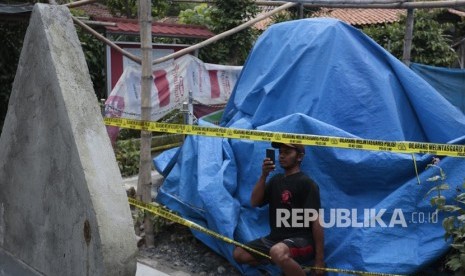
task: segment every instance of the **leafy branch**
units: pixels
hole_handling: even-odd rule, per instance
[[[432,197],[431,201],[431,205],[436,207],[437,212],[442,211],[452,214],[443,220],[442,225],[445,230],[444,237],[446,241],[451,240],[452,251],[447,257],[446,267],[462,275],[465,271],[465,192],[458,188],[457,191],[462,193],[456,195],[453,204],[446,204],[446,197],[441,194],[441,191],[449,190],[449,184],[445,183],[446,175],[443,169],[439,165],[439,158],[433,158],[432,164],[428,164],[426,168],[436,168],[440,173],[427,179],[428,182],[438,183],[434,187],[427,192],[426,196],[437,191],[437,195]],[[465,181],[462,185],[462,189],[465,189]]]

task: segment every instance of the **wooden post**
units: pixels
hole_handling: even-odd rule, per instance
[[[414,10],[412,9],[408,9],[407,12],[407,16],[406,29],[405,36],[404,40],[403,55],[402,61],[408,66],[410,65],[411,61],[411,57],[412,39],[413,35],[414,19]]]
[[[142,61],[141,95],[141,119],[144,121],[150,121],[151,117],[151,86],[153,81],[152,68],[152,20],[151,11],[152,9],[150,0],[139,0],[139,18],[141,43]],[[150,131],[142,130],[141,133],[140,158],[139,174],[137,188],[137,198],[142,201],[148,203],[152,202],[151,193],[151,139],[152,135]],[[145,242],[146,246],[151,247],[154,245],[154,239],[153,226],[151,220],[146,216],[144,222]]]

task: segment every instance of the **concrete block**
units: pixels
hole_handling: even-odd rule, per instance
[[[126,195],[122,185],[122,180],[108,136],[105,129],[82,50],[69,11],[66,7],[36,4],[33,11],[25,38],[0,142],[0,247],[26,265],[45,275],[136,275],[136,238]]]

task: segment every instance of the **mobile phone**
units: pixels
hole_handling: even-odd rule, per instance
[[[275,163],[275,150],[270,148],[269,148],[267,149],[266,150],[266,157],[270,159],[273,163],[274,165]]]

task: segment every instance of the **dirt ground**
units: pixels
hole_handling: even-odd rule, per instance
[[[233,276],[237,275],[241,275],[226,259],[216,253],[194,237],[189,229],[184,226],[176,224],[171,224],[163,227],[161,231],[155,236],[155,247],[149,248],[143,245],[139,248],[139,254],[138,258],[140,262],[156,268],[158,270],[170,275],[185,276],[189,275],[196,276],[229,275]]]

